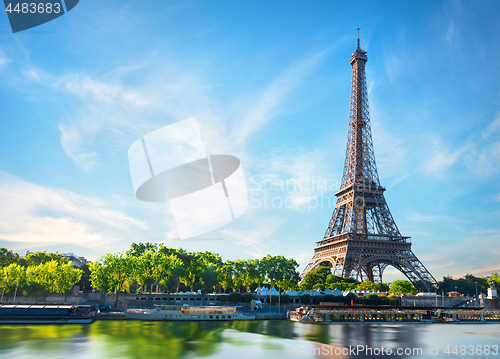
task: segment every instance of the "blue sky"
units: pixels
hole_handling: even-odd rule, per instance
[[[0,244],[25,255],[26,250],[69,251],[94,259],[103,253],[125,251],[132,242],[158,241],[174,247],[220,252],[224,259],[249,258],[280,254],[297,259],[303,269],[313,254],[315,242],[322,239],[332,212],[343,166],[348,120],[351,71],[349,59],[356,46],[356,28],[361,27],[361,47],[368,51],[367,74],[374,146],[379,175],[392,213],[402,234],[412,237],[413,251],[438,280],[444,275],[485,274],[500,270],[500,180],[500,72],[496,70],[500,48],[500,4],[496,1],[360,1],[358,8],[347,2],[307,1],[99,1],[85,0],[66,15],[31,30],[12,34],[6,13],[0,18]],[[246,177],[250,205],[245,214],[226,226],[197,238],[180,241],[169,205],[145,203],[135,199],[128,166],[127,150],[134,141],[157,128],[195,116],[208,154],[230,154],[240,158]],[[397,271],[387,269],[385,281],[403,278]],[[280,183],[289,180],[301,184],[300,188],[281,188]],[[279,206],[289,197],[288,206]]]

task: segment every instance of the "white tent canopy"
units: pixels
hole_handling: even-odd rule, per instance
[[[335,289],[332,293],[332,294],[336,296],[340,296],[344,294],[336,288]]]
[[[268,295],[269,295],[269,289],[268,289],[265,287],[264,286],[261,290],[260,288],[256,290],[257,295],[263,295],[261,296]]]
[[[322,295],[322,293],[320,289],[319,288],[315,291],[311,292],[311,295],[314,296],[318,295]]]

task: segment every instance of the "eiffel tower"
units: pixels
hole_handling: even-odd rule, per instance
[[[387,266],[392,266],[401,271],[417,289],[429,292],[436,290],[437,282],[412,251],[410,237],[402,236],[394,220],[384,197],[385,188],[380,185],[373,148],[370,122],[365,68],[367,60],[367,52],[361,49],[358,30],[358,43],[350,61],[352,68],[352,78],[348,138],[342,179],[340,189],[336,194],[337,200],[334,211],[323,239],[317,243],[312,259],[302,272],[301,277],[311,270],[325,265],[332,267],[332,274],[344,277],[352,277],[361,281],[381,282],[383,272]]]

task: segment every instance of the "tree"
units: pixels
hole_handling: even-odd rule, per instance
[[[234,281],[237,286],[245,286],[245,292],[248,292],[250,285],[254,283],[258,280],[259,276],[258,261],[256,260],[237,260],[233,262],[234,268]]]
[[[287,259],[283,257],[282,262],[283,263],[282,270],[283,274],[281,279],[277,280],[277,283],[280,288],[287,289],[294,289],[298,287],[298,283],[300,279],[300,274],[296,271],[299,266],[297,262],[293,259]]]
[[[67,262],[62,264],[58,261],[52,260],[36,265],[31,265],[26,268],[26,279],[23,288],[23,293],[37,296],[44,296],[49,293],[63,293],[67,295],[81,278],[83,271],[79,269],[73,268],[72,264]]]
[[[495,287],[500,288],[500,275],[499,277],[498,273],[492,273],[490,281],[496,282],[495,283]],[[484,278],[485,280],[487,279],[485,278]],[[483,279],[482,277],[481,279]]]
[[[27,255],[23,258],[25,266],[34,266],[46,263],[51,261],[55,261],[59,264],[64,264],[68,263],[68,262],[67,258],[63,257],[59,254],[50,253],[42,252],[34,252],[36,253],[31,253]]]
[[[219,283],[219,277],[218,266],[213,263],[206,263],[203,270],[200,275],[200,282],[202,286],[201,290],[203,293],[207,293],[211,292],[215,290]]]
[[[366,281],[357,285],[356,290],[361,291],[374,291],[375,285],[376,284],[370,281]]]
[[[327,275],[326,284],[332,291],[336,288],[341,291],[351,291],[355,290],[359,282],[354,279],[349,277],[347,278],[342,277],[331,274]]]
[[[45,296],[48,292],[48,290],[45,285],[44,286],[39,278],[41,269],[39,266],[28,266],[26,269],[26,281],[24,294],[28,295],[29,294],[36,296],[34,297]]]
[[[381,283],[375,283],[374,289],[372,290],[376,291],[385,292],[389,292],[389,286],[387,284],[383,283],[379,282]]]
[[[149,251],[157,252],[159,248],[157,243],[150,243],[148,242],[144,244],[143,243],[135,244],[137,243],[132,243],[131,247],[126,253],[127,256],[138,257],[142,256],[144,254]]]
[[[233,276],[235,272],[235,268],[234,262],[231,261],[227,259],[219,269],[220,286],[221,285],[225,294],[227,288],[229,287],[234,288],[235,284],[234,283]]]
[[[142,290],[145,294],[147,292],[147,288],[151,286],[155,280],[155,265],[157,261],[157,254],[154,250],[150,249],[138,256],[133,256],[135,257],[132,262],[133,264],[133,275],[134,279],[138,282]]]
[[[189,287],[191,292],[194,290],[194,285],[198,281],[204,291],[208,291],[214,288],[218,285],[220,279],[219,276],[219,269],[223,264],[222,260],[219,254],[206,251],[204,252],[189,253],[186,257],[186,261],[183,272],[181,275],[181,280],[185,285]]]
[[[156,253],[154,262],[155,268],[153,272],[154,279],[157,280],[160,285],[170,291],[172,288],[173,280],[177,280],[182,273],[183,269],[183,262],[174,254],[166,254],[163,252]]]
[[[390,288],[390,292],[394,294],[400,295],[411,294],[415,294],[418,292],[415,288],[412,284],[412,283],[406,280],[396,280],[391,284]]]
[[[448,293],[455,290],[463,294],[471,296],[476,296],[476,282],[477,284],[477,290],[478,294],[487,292],[488,285],[488,281],[486,278],[473,276],[473,275],[468,274],[462,278],[454,279],[450,276],[444,277],[442,281],[438,282],[438,286],[439,290],[445,293]]]
[[[366,304],[372,305],[376,305],[379,304],[379,299],[378,295],[374,293],[371,293],[366,296]]]
[[[386,284],[382,283],[375,283],[370,281],[366,281],[361,283],[356,286],[356,290],[372,291],[374,292],[378,291],[383,292],[388,292],[390,287]]]
[[[218,270],[223,264],[222,260],[219,254],[214,253],[206,251],[207,252],[198,253],[202,264],[202,269],[199,275],[199,279],[202,286],[202,292],[206,293],[215,289],[219,283],[219,272]]]
[[[18,288],[23,286],[25,283],[25,276],[26,278],[25,268],[16,263],[12,263],[5,267],[4,267],[0,274],[3,277],[1,278],[2,288],[4,283],[6,283],[5,289],[5,293],[7,294],[14,293],[16,285],[18,285]]]
[[[91,284],[93,288],[98,290],[105,294],[109,292],[112,287],[112,281],[111,277],[110,268],[102,263],[102,262],[98,260],[89,264],[89,268],[91,272],[90,277]]]
[[[194,284],[196,280],[204,269],[203,265],[203,261],[199,253],[189,253],[188,257],[189,262],[185,265],[184,270],[180,278],[182,283],[189,287],[191,292],[193,291]]]
[[[355,302],[357,299],[358,298],[356,294],[352,293],[347,294],[344,298],[347,303]]]
[[[132,276],[136,257],[125,256],[122,252],[117,254],[107,254],[97,260],[106,268],[106,272],[109,277],[109,286],[108,291],[112,291],[116,294],[115,301],[115,306],[118,305],[119,294],[129,292],[130,285],[133,281]]]
[[[55,271],[54,280],[52,288],[53,292],[58,293],[63,293],[66,295],[71,291],[74,286],[81,278],[83,272],[81,269],[73,268],[72,263],[59,264],[56,260],[41,264],[49,267],[49,270]]]
[[[2,247],[0,247],[0,268],[5,267],[13,263],[18,263],[20,258],[18,254],[6,248]]]
[[[283,256],[272,256],[268,255],[260,260],[260,267],[263,271],[264,269],[265,277],[272,287],[276,284],[281,288],[285,288],[290,287],[296,285],[299,279],[299,275],[295,269],[299,266],[294,259],[289,260]]]

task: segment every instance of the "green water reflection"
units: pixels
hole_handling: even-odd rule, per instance
[[[225,358],[249,358],[258,355],[265,358],[289,356],[291,345],[314,348],[326,343],[347,348],[350,345],[367,345],[373,347],[387,346],[398,347],[426,347],[433,344],[454,343],[483,344],[487,343],[500,344],[500,325],[449,325],[445,327],[451,335],[445,335],[439,324],[429,325],[320,325],[303,324],[287,321],[186,322],[98,321],[90,325],[36,325],[26,326],[20,325],[0,326],[0,357],[53,358],[95,358],[200,358],[204,357]]]

